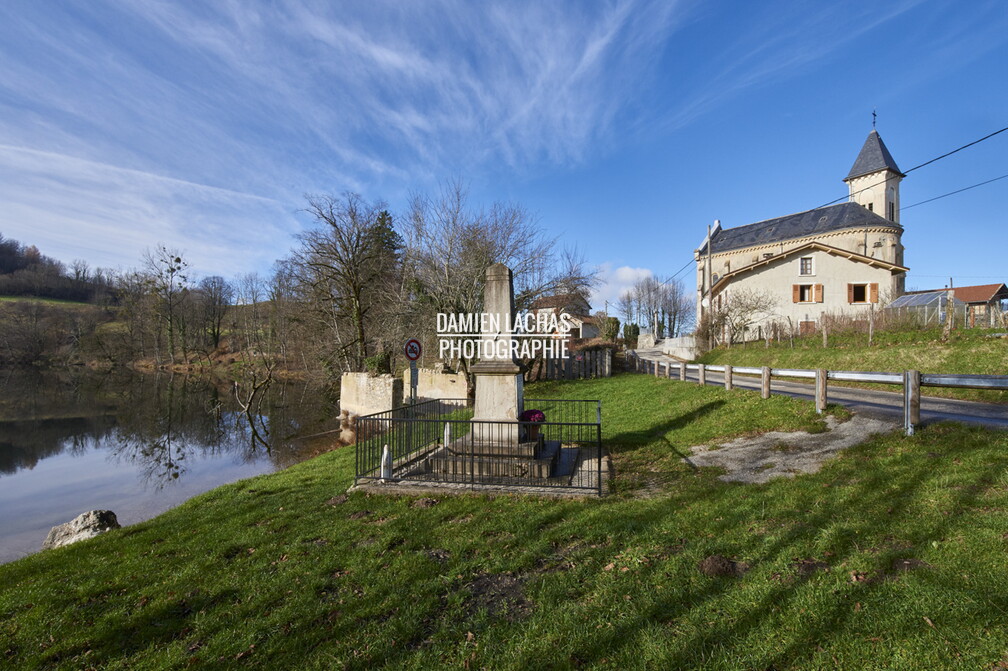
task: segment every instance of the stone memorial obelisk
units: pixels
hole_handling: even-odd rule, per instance
[[[475,400],[473,422],[473,437],[475,441],[511,443],[517,444],[519,432],[518,418],[523,410],[523,379],[521,366],[512,354],[513,322],[515,315],[513,277],[511,270],[503,264],[497,263],[487,268],[484,298],[484,317],[481,329],[481,359],[471,369],[475,376]],[[492,422],[508,422],[508,424],[481,424],[481,422]]]

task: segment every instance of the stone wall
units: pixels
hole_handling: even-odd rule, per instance
[[[654,335],[650,333],[642,333],[638,335],[637,349],[651,349],[655,347],[656,341]]]
[[[390,410],[401,405],[403,396],[403,381],[389,374],[374,376],[368,373],[344,373],[341,379],[340,404],[340,409],[345,410],[355,415],[365,415]]]
[[[692,336],[683,336],[676,338],[667,338],[659,341],[657,345],[662,352],[672,357],[686,361],[694,361],[698,355],[695,338]]]
[[[454,373],[447,370],[445,366],[441,365],[432,369],[424,368],[418,368],[417,375],[418,379],[417,394],[417,400],[421,401],[437,399],[467,399],[467,379],[464,373]],[[403,387],[402,400],[404,404],[409,402],[410,386],[410,372],[407,368],[403,373],[402,382]]]

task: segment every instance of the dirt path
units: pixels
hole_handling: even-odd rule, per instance
[[[772,432],[753,437],[745,437],[715,446],[693,446],[687,461],[697,467],[712,466],[724,468],[727,472],[719,478],[725,481],[755,483],[763,483],[775,477],[792,477],[797,473],[816,473],[823,463],[839,451],[865,441],[874,435],[889,432],[900,427],[894,422],[856,415],[843,423],[830,415],[825,419],[828,430],[822,433],[792,432]]]

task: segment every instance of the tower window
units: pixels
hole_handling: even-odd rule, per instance
[[[895,203],[890,201],[888,204],[889,210],[888,217],[890,221],[895,221]]]
[[[869,211],[873,211],[873,203],[871,202],[870,201],[867,205],[867,208]]]

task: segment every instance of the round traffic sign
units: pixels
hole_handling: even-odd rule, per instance
[[[406,341],[404,348],[405,357],[411,361],[416,361],[420,358],[422,351],[422,347],[420,341],[414,338],[413,338]]]

